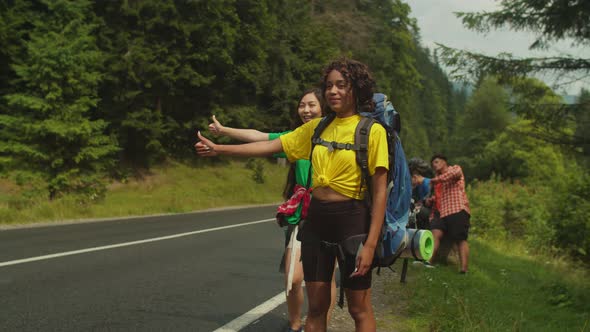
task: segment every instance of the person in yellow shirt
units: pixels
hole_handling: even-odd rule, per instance
[[[336,256],[333,251],[321,243],[340,243],[349,237],[361,234],[368,234],[364,244],[355,255],[346,254],[345,264],[339,268],[344,270],[341,286],[345,289],[349,312],[355,322],[356,331],[376,331],[376,324],[371,302],[371,286],[372,262],[384,219],[386,199],[387,170],[389,162],[385,129],[380,124],[374,124],[371,128],[368,145],[368,165],[370,186],[362,183],[361,169],[357,163],[355,150],[330,149],[323,145],[312,146],[312,137],[320,119],[315,119],[276,140],[237,145],[218,145],[197,133],[200,140],[195,146],[199,156],[231,155],[242,156],[265,156],[284,151],[290,161],[311,158],[312,170],[313,195],[302,232],[302,260],[309,305],[305,328],[306,332],[327,331],[326,315],[330,305],[330,285]],[[374,107],[373,96],[374,81],[366,65],[354,60],[343,58],[331,63],[325,68],[321,88],[330,110],[336,116],[320,135],[323,140],[353,144],[357,125],[361,119],[359,112],[373,111]],[[371,208],[367,207],[364,200],[368,186],[371,188]]]
[[[300,259],[301,253],[301,243],[296,237],[299,223],[301,222],[301,204],[295,213],[285,218],[287,222],[285,248],[280,268],[281,272],[284,272],[287,292],[287,306],[289,326],[286,332],[301,332],[303,328],[301,320],[304,302],[303,281],[303,267]],[[304,91],[299,99],[296,110],[296,114],[292,114],[292,127],[295,128],[314,119],[322,117],[325,104],[322,92],[319,88],[315,87]],[[276,133],[267,133],[252,129],[234,128],[222,125],[213,114],[212,118],[213,122],[209,126],[209,131],[215,135],[226,136],[246,142],[251,142],[273,140],[291,132],[292,130]],[[307,185],[311,165],[309,159],[305,158],[291,163],[283,196],[287,201],[293,194],[296,185],[305,186]],[[336,296],[336,287],[335,278],[332,278],[331,289],[331,300],[330,309],[334,307]],[[284,152],[275,156],[285,157]],[[330,310],[326,319],[330,321]]]

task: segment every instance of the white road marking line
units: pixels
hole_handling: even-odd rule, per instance
[[[269,312],[273,310],[278,306],[286,302],[286,297],[283,291],[272,298],[263,303],[239,317],[235,319],[223,326],[212,332],[236,332],[249,325],[255,321]],[[305,281],[302,282],[302,287],[305,287]]]
[[[243,223],[195,231],[176,234],[160,237],[141,240],[129,242],[110,245],[96,247],[77,250],[34,257],[3,262],[0,262],[0,267],[8,266],[43,260],[56,258],[73,255],[97,251],[129,246],[158,241],[166,240],[215,231],[252,225],[277,220],[274,218]]]
[[[278,306],[287,301],[284,292],[280,292],[280,293],[265,302],[261,304],[225,325],[215,330],[214,332],[235,332],[239,331],[267,313],[274,309]]]

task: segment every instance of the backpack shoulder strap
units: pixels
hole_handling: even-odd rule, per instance
[[[313,151],[315,146],[320,138],[321,133],[323,132],[328,125],[332,122],[335,117],[335,113],[331,113],[326,116],[320,120],[313,133],[312,138],[310,153],[309,162],[310,160],[310,165],[308,175],[307,188],[309,189],[311,187],[312,169],[311,165],[312,161]]]
[[[325,130],[328,125],[333,121],[335,117],[335,113],[329,113],[329,114],[321,119],[318,124],[314,130],[314,133],[312,137],[312,148],[313,150],[313,146],[318,143],[314,143],[314,139],[316,139],[320,138],[321,133]]]
[[[359,190],[360,193],[364,183],[367,185],[367,192],[368,203],[371,204],[371,184],[369,180],[368,157],[368,148],[369,136],[372,125],[376,122],[374,119],[366,117],[362,117],[356,128],[355,135],[355,145],[359,148],[356,151],[356,157],[357,163],[361,169],[361,180]]]
[[[312,137],[312,147],[315,147],[315,145],[320,145],[324,146],[331,152],[337,149],[355,150],[355,145],[351,144],[341,143],[336,142],[326,141],[320,137],[321,134],[325,129],[332,121],[335,117],[335,113],[330,113],[329,115],[323,118],[315,129],[314,133]]]

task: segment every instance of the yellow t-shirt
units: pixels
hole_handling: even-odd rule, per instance
[[[359,193],[361,177],[361,170],[356,161],[356,152],[352,150],[346,150],[336,149],[331,152],[324,146],[317,144],[314,149],[312,159],[313,171],[312,180],[314,188],[318,187],[327,186],[339,193],[354,199],[363,199],[365,188]],[[283,149],[288,159],[292,162],[299,159],[309,159],[311,147],[311,139],[320,119],[315,119],[280,137]],[[388,168],[388,153],[385,129],[380,124],[374,124],[371,128],[368,147],[368,164],[370,176],[374,174],[377,167]],[[354,136],[357,125],[361,118],[360,114],[344,118],[335,118],[319,136],[329,142],[347,143],[354,144]]]

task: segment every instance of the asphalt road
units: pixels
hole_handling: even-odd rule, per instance
[[[269,221],[223,229],[214,228],[272,219],[276,206],[261,207],[166,216],[160,216],[0,231],[0,331],[214,331],[283,291],[283,276],[277,271],[284,240],[283,232],[273,221]],[[284,303],[241,331],[281,331],[286,325],[286,307]],[[54,257],[37,258],[41,256],[77,251],[95,247],[90,251]],[[152,242],[140,242],[147,239]]]

